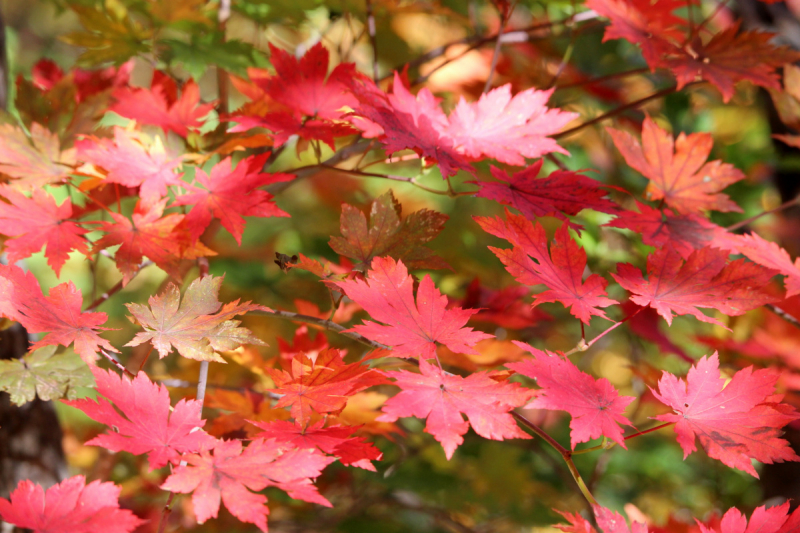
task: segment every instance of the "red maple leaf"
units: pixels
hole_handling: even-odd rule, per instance
[[[113,352],[118,352],[108,341],[99,337],[96,333],[107,320],[107,315],[101,312],[87,313],[81,312],[84,297],[71,281],[51,288],[48,296],[43,296],[38,280],[31,272],[23,272],[19,267],[0,265],[0,313],[10,319],[18,321],[31,333],[45,333],[47,334],[32,346],[32,350],[48,345],[60,345],[68,346],[74,342],[74,348],[84,361],[93,365],[100,347]]]
[[[480,189],[476,196],[493,200],[519,210],[526,218],[533,219],[546,216],[555,216],[566,220],[565,215],[575,215],[585,208],[606,213],[618,213],[621,209],[616,204],[605,198],[607,191],[602,188],[601,184],[576,172],[559,170],[551,173],[547,178],[536,178],[542,167],[542,160],[538,160],[528,168],[509,176],[505,171],[491,166],[492,176],[504,183],[478,182]]]
[[[790,502],[786,502],[772,507],[760,506],[754,510],[748,522],[744,515],[735,507],[728,510],[719,522],[718,527],[711,527],[697,520],[701,533],[796,533],[800,528],[800,512],[796,509],[790,514]]]
[[[335,426],[323,427],[325,422],[321,419],[306,426],[286,421],[274,421],[264,422],[250,421],[263,431],[256,436],[266,438],[273,438],[279,442],[301,449],[317,449],[325,453],[337,456],[342,464],[355,466],[372,471],[377,471],[371,461],[381,459],[382,453],[369,442],[362,437],[352,437],[353,432],[360,428],[353,426]]]
[[[345,364],[339,351],[335,349],[325,349],[313,360],[305,355],[300,355],[292,359],[292,373],[274,369],[266,369],[276,385],[274,392],[283,395],[276,404],[276,408],[291,406],[292,415],[298,424],[306,425],[311,417],[312,413],[339,413],[345,407],[348,397],[371,386],[386,383],[385,379],[381,373],[360,363]]]
[[[727,233],[721,238],[717,240],[721,248],[741,254],[756,263],[770,269],[775,270],[786,277],[785,282],[787,293],[787,298],[800,294],[800,257],[793,262],[787,251],[776,243],[764,239],[757,234],[737,235]]]
[[[390,371],[385,374],[395,379],[402,391],[387,401],[382,408],[384,413],[377,421],[392,422],[401,417],[427,418],[426,431],[442,444],[447,458],[451,458],[455,450],[463,441],[463,436],[471,425],[477,434],[487,439],[502,440],[509,438],[531,438],[516,425],[509,411],[526,403],[533,392],[514,383],[496,381],[486,372],[476,372],[465,377],[450,374],[420,358],[420,374],[406,371]],[[462,413],[467,416],[468,422],[463,419]]]
[[[638,522],[633,523],[631,529],[624,518],[618,513],[595,504],[592,509],[597,521],[597,523],[603,533],[648,533],[648,528],[646,524]],[[562,531],[570,533],[596,533],[596,530],[590,522],[578,513],[572,514],[555,510],[561,515],[569,521],[570,525],[560,525],[558,524],[554,526]]]
[[[150,204],[139,200],[130,219],[120,214],[112,212],[107,213],[115,222],[100,222],[100,228],[107,233],[102,238],[95,242],[94,251],[117,245],[121,245],[114,255],[116,265],[122,274],[124,284],[128,283],[138,271],[145,256],[169,274],[176,277],[181,257],[195,257],[215,254],[199,243],[192,246],[181,238],[181,234],[175,231],[176,226],[184,219],[184,215],[175,213],[162,216],[167,199]]]
[[[438,163],[443,177],[453,176],[459,169],[474,172],[465,156],[457,152],[452,140],[443,133],[447,125],[447,117],[439,107],[439,99],[435,98],[427,88],[423,88],[416,97],[407,90],[399,74],[395,73],[393,89],[393,94],[387,94],[380,90],[371,80],[361,77],[350,83],[350,89],[360,102],[355,107],[355,116],[350,119],[356,127],[365,130],[364,137],[379,137],[388,153],[409,149]],[[371,123],[365,125],[361,117],[368,119]]]
[[[779,403],[782,397],[773,395],[778,374],[770,369],[753,370],[752,366],[736,372],[728,384],[720,375],[717,352],[710,357],[704,357],[690,369],[686,382],[666,372],[658,383],[658,391],[651,389],[656,398],[673,409],[675,413],[656,416],[657,421],[674,422],[678,442],[684,451],[684,458],[696,450],[695,439],[697,438],[710,457],[717,459],[729,466],[759,477],[751,462],[751,458],[766,463],[800,460],[786,440],[780,438],[782,426],[800,418],[800,414],[787,404]]]
[[[757,85],[779,91],[781,90],[780,78],[776,70],[788,63],[792,63],[800,59],[800,53],[786,46],[774,46],[771,42],[776,34],[754,31],[739,32],[740,22],[736,22],[704,42],[697,33],[676,43],[663,40],[656,42],[656,61],[648,61],[652,68],[661,67],[669,69],[676,77],[678,91],[687,84],[702,79],[714,85],[722,94],[724,102],[728,102],[734,93],[734,86],[737,81],[747,80]]]
[[[647,265],[648,279],[644,279],[640,270],[629,264],[617,264],[617,274],[611,274],[622,287],[633,293],[630,300],[643,307],[652,306],[671,326],[673,314],[682,315],[689,314],[704,322],[722,325],[719,321],[702,313],[698,308],[714,308],[729,316],[738,316],[761,306],[779,300],[763,290],[775,272],[741,259],[727,264],[728,253],[717,249],[706,247],[691,254],[685,263],[678,252],[671,248],[659,249],[648,257]]]
[[[340,63],[328,76],[329,52],[320,41],[308,50],[300,59],[269,44],[271,55],[270,60],[276,71],[276,75],[268,75],[254,69],[248,71],[256,86],[273,101],[282,105],[284,109],[267,113],[261,116],[234,116],[233,120],[241,124],[230,131],[240,131],[256,127],[264,127],[275,132],[275,146],[283,145],[294,133],[305,139],[320,139],[335,150],[334,137],[356,133],[354,128],[342,121],[347,109],[356,107],[356,100],[347,88],[355,73],[355,65],[351,63]]]
[[[533,326],[543,321],[552,320],[551,316],[537,308],[533,308],[521,299],[528,295],[529,290],[522,286],[516,285],[498,290],[493,290],[481,285],[480,279],[476,278],[467,286],[463,300],[450,299],[451,304],[459,307],[479,310],[470,320],[488,322],[509,329],[521,329]]]
[[[110,106],[109,110],[139,123],[159,126],[166,132],[170,130],[185,138],[191,130],[198,130],[202,125],[201,121],[214,107],[213,103],[200,105],[200,93],[198,85],[191,79],[182,86],[181,97],[177,96],[178,90],[176,82],[164,72],[155,71],[149,90],[144,88],[122,87],[115,90],[112,95],[116,102]]]
[[[531,353],[533,357],[518,363],[506,364],[508,368],[534,379],[541,389],[528,408],[568,411],[573,418],[570,424],[572,449],[578,443],[604,436],[616,442],[626,449],[620,424],[631,425],[629,420],[623,414],[625,408],[636,398],[627,396],[620,397],[618,392],[608,380],[604,378],[598,380],[580,370],[568,359],[559,355],[541,351],[525,343],[515,341],[516,345]]]
[[[76,142],[79,159],[103,168],[108,172],[105,181],[112,183],[117,183],[130,187],[139,187],[140,196],[145,203],[154,203],[167,195],[169,185],[182,185],[179,175],[174,172],[182,163],[181,158],[169,159],[159,141],[148,148],[136,135],[121,128],[114,128],[114,139],[85,138]]]
[[[582,282],[583,274],[586,267],[586,254],[569,235],[567,224],[562,225],[556,232],[555,239],[549,251],[546,232],[539,222],[532,223],[524,217],[512,214],[506,210],[506,222],[499,218],[473,217],[484,230],[493,235],[508,240],[515,248],[505,250],[489,247],[518,281],[526,285],[546,285],[550,290],[534,295],[534,305],[547,302],[559,302],[570,309],[571,314],[588,325],[593,315],[607,318],[601,308],[618,303],[605,296],[607,281],[595,273]]]
[[[413,293],[413,280],[402,261],[395,262],[391,257],[373,259],[367,280],[348,280],[334,283],[365,310],[374,319],[387,325],[368,321],[352,329],[372,340],[391,346],[393,355],[399,357],[417,357],[427,359],[435,357],[437,341],[457,353],[478,353],[473,349],[476,342],[493,336],[463,326],[476,311],[457,308],[446,309],[448,299],[440,293],[428,275],[420,282],[415,304]]]
[[[0,195],[11,202],[10,204],[0,203],[0,233],[12,237],[4,242],[4,248],[8,254],[8,261],[12,264],[37,252],[44,246],[48,263],[58,276],[71,251],[76,250],[84,253],[88,253],[88,245],[84,236],[88,231],[69,219],[73,216],[72,202],[67,198],[60,205],[56,205],[54,198],[44,190],[35,189],[30,199],[7,185],[0,185]]]
[[[211,222],[213,217],[217,217],[240,245],[245,225],[243,216],[278,217],[289,216],[272,202],[272,195],[257,188],[271,184],[293,180],[294,176],[280,173],[270,174],[261,171],[270,154],[260,156],[253,156],[241,161],[233,169],[231,158],[226,158],[212,168],[210,176],[198,167],[195,172],[195,178],[205,189],[189,186],[193,192],[178,196],[173,205],[194,205],[184,220],[188,227],[192,241],[196,241]]]
[[[447,126],[442,132],[458,150],[472,160],[479,160],[489,157],[510,165],[525,166],[525,158],[535,158],[554,152],[569,154],[555,140],[547,137],[559,132],[579,114],[556,109],[548,109],[546,104],[554,90],[540,91],[533,89],[523,90],[512,97],[510,83],[481,95],[477,102],[467,103],[462,97],[448,118]]]
[[[732,165],[718,160],[706,162],[713,144],[712,136],[707,133],[680,134],[676,141],[672,135],[658,126],[648,115],[643,123],[641,144],[629,133],[609,128],[607,130],[628,164],[650,180],[646,193],[649,200],[663,200],[681,214],[709,210],[742,212],[740,207],[719,191],[745,177],[743,173]]]
[[[208,519],[217,517],[221,500],[232,515],[244,522],[253,523],[263,531],[267,532],[267,516],[270,510],[265,506],[266,496],[248,491],[260,491],[269,486],[275,486],[285,491],[293,498],[316,503],[330,507],[330,503],[317,492],[310,479],[318,476],[323,468],[335,460],[314,450],[289,450],[274,440],[255,439],[243,452],[241,441],[219,441],[212,450],[201,450],[199,454],[188,454],[183,457],[187,465],[177,467],[160,488],[179,493],[193,493],[192,502],[197,521],[202,524]]]
[[[34,533],[56,533],[60,532],[81,533],[129,533],[145,522],[126,509],[120,509],[118,500],[121,488],[113,483],[96,480],[86,485],[85,477],[79,475],[67,479],[45,490],[39,485],[29,480],[22,480],[10,494],[9,499],[0,498],[0,516],[5,523],[16,525],[20,528],[33,530]]]
[[[201,419],[202,401],[181,399],[172,410],[167,389],[150,381],[145,373],[141,372],[132,381],[115,373],[92,366],[91,371],[95,378],[97,393],[105,397],[96,401],[88,398],[63,402],[82,411],[93,420],[114,428],[114,432],[108,432],[92,439],[84,444],[104,447],[114,452],[126,451],[138,456],[148,452],[148,461],[151,469],[161,468],[168,463],[178,464],[182,453],[197,452],[203,447],[213,447],[215,439],[203,431],[198,431],[206,422]]]
[[[706,218],[696,213],[678,214],[669,209],[656,209],[644,204],[637,202],[639,212],[627,211],[620,213],[618,217],[605,224],[607,226],[628,229],[640,235],[643,243],[657,248],[672,247],[686,259],[692,252],[707,246],[721,247],[720,241],[726,239],[729,234],[725,229],[712,223]]]

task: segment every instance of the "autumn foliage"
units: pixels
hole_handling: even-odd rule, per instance
[[[800,460],[785,432],[799,427],[800,278],[794,196],[780,205],[766,179],[767,170],[724,152],[731,138],[676,116],[660,98],[694,98],[687,115],[752,107],[757,86],[769,91],[787,128],[800,126],[799,54],[767,33],[745,30],[731,7],[679,0],[586,0],[560,18],[535,2],[478,2],[481,34],[393,62],[380,31],[409,13],[458,26],[470,17],[442,1],[436,16],[384,0],[344,10],[364,30],[348,40],[340,32],[315,38],[280,1],[267,10],[287,33],[263,42],[245,42],[225,24],[266,25],[254,3],[229,4],[182,1],[103,5],[65,4],[82,26],[62,39],[82,50],[76,66],[65,71],[46,58],[19,77],[0,132],[0,233],[7,263],[0,266],[0,316],[37,336],[24,358],[0,362],[0,387],[14,404],[60,399],[64,424],[85,414],[68,434],[72,449],[106,462],[47,487],[22,479],[0,503],[2,521],[38,532],[157,532],[248,525],[267,532],[270,512],[285,524],[320,512],[359,513],[381,499],[427,516],[446,530],[492,530],[490,512],[428,505],[408,487],[376,490],[375,502],[357,493],[380,477],[409,476],[418,460],[430,461],[437,476],[490,441],[504,441],[488,455],[537,454],[550,478],[525,482],[566,486],[552,512],[518,518],[518,523],[584,532],[788,532],[800,530],[800,515],[787,504],[767,507],[750,497],[749,517],[731,505],[691,517],[671,505],[657,517],[601,482],[608,460],[638,456],[643,442],[704,462],[691,476],[736,469],[740,484],[760,477],[762,466]],[[597,52],[601,49],[617,72],[595,72],[579,59]],[[436,75],[438,59],[461,66],[462,72]],[[346,516],[319,514],[345,532]],[[470,78],[467,59],[481,64],[484,74]],[[482,462],[467,470],[481,488]]]

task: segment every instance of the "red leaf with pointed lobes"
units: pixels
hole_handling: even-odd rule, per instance
[[[192,244],[187,240],[185,233],[175,230],[184,219],[184,215],[176,213],[162,216],[168,199],[149,204],[142,201],[138,202],[130,219],[120,214],[112,212],[107,213],[115,222],[100,222],[100,228],[107,234],[94,243],[94,252],[116,245],[120,245],[114,255],[115,262],[123,277],[123,284],[127,284],[139,270],[145,256],[174,278],[178,277],[179,264],[182,258],[190,259],[216,254],[199,242]]]
[[[706,218],[695,213],[677,214],[668,209],[659,210],[637,202],[639,213],[632,211],[624,211],[616,218],[605,224],[607,226],[628,229],[640,235],[643,243],[657,248],[672,247],[683,257],[687,258],[695,250],[708,246],[720,247],[720,241],[726,239],[729,234],[725,229],[712,223]]]
[[[629,133],[611,128],[606,129],[628,164],[650,180],[646,193],[648,199],[664,201],[678,212],[684,214],[709,210],[741,212],[741,208],[719,191],[731,184],[744,179],[744,174],[732,165],[718,160],[706,162],[713,144],[712,136],[707,133],[680,134],[676,141],[672,135],[658,126],[648,115],[643,124],[641,144]]]
[[[523,286],[517,285],[497,290],[493,290],[481,285],[480,279],[476,278],[469,285],[462,300],[450,298],[451,305],[463,308],[479,310],[470,320],[492,323],[507,329],[520,329],[534,326],[543,321],[552,320],[551,316],[537,308],[533,308],[521,299],[528,295],[529,290]]]
[[[292,415],[298,424],[306,425],[314,413],[326,414],[331,413],[338,414],[346,405],[348,397],[371,386],[387,383],[380,371],[368,368],[360,363],[345,364],[338,349],[325,349],[313,360],[305,355],[300,355],[292,359],[292,373],[274,369],[266,369],[276,385],[274,392],[283,395],[276,404],[276,408],[291,406]]]
[[[420,374],[406,371],[389,371],[384,374],[395,379],[402,391],[387,401],[382,409],[384,413],[377,421],[392,422],[401,417],[413,416],[420,418],[427,418],[426,431],[442,444],[447,458],[451,458],[455,450],[463,441],[463,436],[471,425],[477,434],[487,439],[502,440],[509,438],[531,438],[517,426],[509,411],[528,402],[533,392],[515,383],[495,381],[488,372],[477,372],[465,377],[449,374],[420,358]],[[468,422],[463,419],[462,414],[467,416]]]
[[[115,373],[91,366],[98,394],[104,396],[96,401],[88,398],[70,401],[62,400],[66,404],[79,409],[95,421],[113,427],[114,431],[100,435],[88,441],[87,445],[101,446],[115,452],[127,451],[135,455],[148,454],[148,460],[151,470],[160,468],[170,463],[177,465],[180,461],[181,454],[198,452],[203,447],[212,447],[216,440],[203,431],[198,431],[206,422],[201,419],[202,401],[181,399],[172,411],[167,388],[150,381],[145,373],[141,372],[132,381]]]
[[[586,265],[586,254],[569,235],[566,223],[557,230],[554,241],[549,250],[546,232],[539,222],[532,223],[522,216],[515,215],[506,210],[506,222],[500,218],[472,217],[487,232],[512,243],[514,248],[505,250],[489,247],[518,281],[526,285],[546,285],[550,290],[534,295],[534,306],[548,302],[559,302],[570,309],[571,314],[587,325],[593,315],[608,319],[600,309],[618,303],[605,296],[607,281],[597,274],[592,274],[583,282],[582,278]]]
[[[512,97],[510,83],[481,95],[477,102],[468,103],[462,98],[448,118],[447,128],[441,133],[450,139],[459,152],[474,160],[489,158],[515,166],[525,166],[525,158],[536,158],[548,153],[556,152],[569,155],[567,151],[547,136],[560,132],[569,122],[578,117],[578,113],[564,112],[558,109],[548,109],[546,104],[554,90],[539,91],[534,89],[523,90]]]
[[[618,513],[597,505],[592,505],[592,509],[602,533],[647,533],[648,529],[646,524],[635,522],[630,529],[624,518]],[[572,514],[556,510],[554,511],[566,518],[570,525],[558,524],[554,526],[562,531],[570,533],[597,533],[597,530],[593,527],[591,523],[578,513]]]
[[[118,500],[121,488],[113,483],[96,480],[87,485],[84,476],[73,476],[45,490],[39,485],[29,480],[22,480],[10,494],[9,500],[0,497],[0,517],[6,523],[15,525],[20,528],[33,530],[33,533],[129,533],[145,522],[126,509],[120,509]]]
[[[153,75],[150,89],[127,87],[122,87],[115,90],[112,97],[117,100],[108,110],[139,123],[158,126],[166,132],[172,131],[184,138],[188,135],[190,130],[198,130],[202,125],[201,121],[214,107],[214,103],[200,104],[200,93],[198,85],[192,80],[187,81],[182,88],[180,97],[177,96],[178,89],[175,81],[165,73],[156,70]]]
[[[71,281],[51,288],[48,296],[43,296],[38,280],[31,272],[23,272],[19,267],[0,265],[0,313],[5,316],[22,324],[29,333],[47,333],[44,337],[31,346],[31,351],[46,345],[60,345],[68,346],[74,342],[74,350],[89,364],[93,364],[100,348],[114,352],[118,351],[106,340],[99,337],[96,333],[107,320],[107,314],[98,312],[92,313],[82,313],[83,296]]]
[[[264,71],[249,70],[250,77],[273,101],[282,105],[286,109],[272,112],[260,117],[238,116],[231,117],[240,124],[230,131],[241,131],[258,126],[272,130],[275,134],[275,146],[283,145],[294,133],[305,139],[320,139],[335,150],[334,137],[356,133],[355,129],[342,121],[347,108],[355,108],[358,102],[346,88],[356,74],[354,63],[340,63],[328,76],[329,52],[320,41],[308,50],[300,59],[270,44],[271,61],[277,75],[264,75]]]
[[[305,427],[292,422],[282,421],[259,422],[250,421],[263,431],[256,436],[266,438],[273,438],[279,442],[301,449],[317,449],[325,453],[337,456],[343,465],[351,465],[373,471],[377,471],[371,461],[381,459],[382,453],[369,442],[362,437],[352,437],[353,432],[360,428],[353,426],[335,426],[323,427],[325,422],[321,419]]]
[[[701,533],[795,533],[800,526],[800,513],[797,509],[789,515],[790,505],[789,501],[785,503],[771,507],[761,506],[755,509],[750,518],[749,522],[739,510],[734,507],[729,509],[719,522],[719,528],[710,527],[697,520]]]
[[[449,268],[448,264],[423,245],[433,239],[440,233],[449,216],[426,209],[416,211],[401,221],[402,208],[391,191],[372,201],[371,205],[369,227],[365,215],[358,209],[348,204],[343,204],[340,225],[342,237],[333,236],[328,244],[336,253],[357,260],[361,269],[366,269],[375,257],[389,256],[401,261],[410,269],[434,269]]]
[[[753,370],[752,366],[737,372],[725,387],[726,380],[720,377],[718,356],[716,352],[710,357],[704,357],[691,368],[685,381],[665,372],[658,384],[658,391],[651,389],[656,398],[673,409],[675,413],[656,416],[657,421],[674,422],[678,442],[684,451],[684,458],[697,449],[694,441],[697,437],[709,456],[719,460],[728,466],[759,476],[751,464],[751,458],[766,463],[800,460],[786,440],[780,438],[782,427],[800,417],[793,407],[779,402],[782,397],[773,395],[778,374],[770,369]]]
[[[534,356],[521,362],[506,364],[508,368],[534,379],[541,389],[528,407],[530,408],[567,411],[573,417],[570,424],[572,449],[579,443],[604,436],[616,442],[625,449],[623,431],[619,424],[631,425],[629,420],[623,415],[625,408],[636,398],[625,396],[620,397],[617,391],[606,378],[596,379],[580,370],[568,359],[559,355],[541,351],[525,343],[515,341],[516,345],[530,353]]]
[[[89,231],[68,219],[72,218],[72,202],[67,198],[60,205],[56,205],[54,198],[44,190],[38,189],[34,190],[31,198],[26,197],[7,185],[0,185],[0,195],[11,203],[0,203],[0,233],[12,237],[4,242],[4,246],[10,263],[15,263],[37,252],[44,246],[48,263],[58,276],[63,265],[73,250],[87,253],[89,248],[83,236]]]
[[[767,268],[775,270],[786,277],[784,282],[787,290],[786,298],[800,294],[800,258],[796,258],[793,263],[787,251],[776,243],[764,239],[757,234],[737,235],[726,233],[722,238],[718,239],[721,248],[743,255],[752,261]]]
[[[275,486],[287,492],[290,497],[331,507],[330,503],[317,492],[310,479],[319,476],[323,468],[335,460],[312,450],[288,449],[274,440],[255,439],[243,450],[241,441],[219,441],[212,450],[201,450],[199,454],[184,455],[187,465],[177,467],[161,486],[162,489],[184,494],[193,493],[192,502],[197,521],[202,524],[208,519],[217,517],[221,500],[231,513],[241,521],[254,524],[262,531],[266,532],[269,509],[265,506],[267,497],[249,491],[260,491],[269,486]]]
[[[409,92],[399,75],[395,72],[393,93],[388,95],[379,89],[372,81],[362,77],[350,83],[350,89],[360,102],[355,107],[355,117],[350,119],[354,126],[365,130],[364,137],[379,137],[385,149],[389,154],[406,149],[412,149],[420,155],[438,163],[443,177],[450,177],[462,169],[472,174],[473,170],[465,156],[457,152],[453,143],[444,132],[447,122],[447,117],[439,107],[439,99],[435,98],[427,88],[423,88],[416,97]],[[361,117],[371,120],[369,126],[365,124]]]
[[[648,257],[647,265],[648,277],[646,281],[639,269],[629,264],[617,264],[617,274],[611,274],[622,287],[633,293],[630,300],[643,307],[651,306],[671,325],[674,314],[681,315],[689,314],[704,322],[721,325],[721,322],[702,313],[699,308],[714,308],[729,316],[738,316],[779,299],[769,294],[765,289],[775,272],[741,259],[727,264],[728,253],[717,249],[707,247],[692,253],[685,262],[677,251],[671,248],[658,249]]]
[[[233,169],[231,158],[226,158],[212,168],[210,176],[200,168],[196,168],[195,178],[205,189],[192,186],[188,186],[191,192],[178,196],[173,205],[194,205],[185,218],[193,242],[198,239],[209,225],[213,217],[218,218],[222,224],[240,244],[245,225],[244,216],[272,217],[270,216],[289,217],[271,201],[273,196],[259,187],[280,182],[291,181],[295,176],[280,173],[272,174],[260,172],[270,154],[266,153],[260,156],[253,156],[241,161]]]
[[[758,31],[739,31],[740,20],[723,30],[704,43],[699,35],[695,34],[688,39],[686,37],[676,42],[685,44],[677,44],[662,40],[656,43],[657,59],[649,63],[653,71],[657,67],[667,68],[676,76],[677,90],[700,79],[707,81],[716,87],[722,94],[724,102],[728,102],[734,94],[734,87],[737,82],[745,80],[769,89],[781,90],[780,77],[777,70],[788,63],[793,63],[800,59],[800,53],[786,46],[776,46],[770,43],[776,35]]]
[[[114,128],[114,139],[85,138],[76,142],[79,159],[103,168],[107,171],[106,181],[132,187],[140,187],[140,196],[145,203],[152,204],[166,196],[170,185],[184,185],[174,170],[182,165],[181,158],[169,159],[159,139],[149,146],[145,146],[143,137],[120,128]]]
[[[125,346],[137,346],[150,340],[162,359],[175,348],[181,356],[202,361],[226,362],[215,352],[233,350],[244,344],[266,345],[245,328],[239,327],[240,321],[231,319],[235,316],[249,311],[268,309],[263,306],[246,302],[239,304],[239,299],[223,305],[218,298],[223,278],[210,276],[194,279],[181,299],[179,287],[171,283],[161,295],[149,297],[149,307],[142,304],[126,304],[128,309],[145,331],[139,333]]]
[[[600,212],[617,214],[621,208],[606,198],[607,193],[598,182],[572,171],[555,171],[545,178],[537,178],[542,166],[542,159],[526,169],[516,173],[511,177],[504,171],[491,166],[492,176],[504,183],[478,182],[480,189],[476,196],[493,200],[515,208],[527,218],[532,219],[545,216],[554,216],[566,220],[566,215],[575,215],[584,209],[592,209]]]
[[[387,325],[368,321],[352,329],[372,340],[391,346],[393,355],[399,357],[417,357],[427,359],[435,357],[437,341],[458,353],[476,353],[474,346],[479,341],[493,336],[463,326],[476,311],[457,308],[446,309],[448,299],[437,290],[430,277],[426,275],[420,283],[415,304],[413,293],[413,280],[402,261],[395,261],[389,257],[373,259],[367,281],[352,280],[333,283],[365,310],[372,318]]]

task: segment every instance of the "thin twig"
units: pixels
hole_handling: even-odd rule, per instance
[[[587,86],[611,80],[644,73],[650,71],[649,66],[610,74],[593,78],[586,79],[581,81],[555,86],[556,91],[566,89]]]
[[[637,108],[641,105],[649,101],[664,97],[675,92],[678,86],[674,85],[656,92],[648,96],[621,106],[616,108],[601,115],[585,122],[577,126],[551,136],[554,139],[559,139],[573,134],[585,128],[606,120],[618,115],[628,110]]]
[[[768,304],[765,306],[781,318],[793,325],[800,328],[800,321],[779,307],[773,304]]]
[[[735,231],[766,215],[781,211],[792,206],[797,205],[800,200],[800,196],[796,197],[796,198],[789,200],[774,208],[762,212],[725,228],[729,231]]]
[[[124,279],[121,280],[115,285],[92,302],[84,311],[85,312],[91,311],[99,306],[123,288],[124,284]],[[138,271],[133,275],[135,276],[145,268],[153,264],[153,262],[148,260],[144,262],[140,265]]]
[[[610,449],[616,445],[616,442],[610,441],[602,444],[572,452],[572,455],[577,455],[599,450],[604,449]],[[636,433],[624,437],[623,440],[626,440],[638,437],[670,426],[674,424],[674,422],[667,422],[646,430],[636,432]]]
[[[491,61],[490,68],[483,90],[483,93],[487,93],[492,86],[492,82],[499,58],[503,40],[502,38],[496,38],[495,45]],[[498,35],[502,37],[514,6],[512,4],[507,13],[501,13],[500,23],[498,31]]]
[[[373,79],[376,84],[379,82],[379,73],[378,56],[376,34],[376,27],[372,4],[372,0],[366,0],[366,9],[368,33],[373,52]]]
[[[173,502],[175,495],[173,492],[170,492],[167,501],[164,506],[162,510],[161,516],[158,527],[157,533],[163,533],[165,529],[168,517],[171,512],[171,506]]]
[[[105,350],[99,349],[100,353],[107,359],[119,370],[130,377],[134,378],[137,376],[128,370],[112,355]]]
[[[332,331],[349,338],[374,349],[380,349],[391,350],[391,347],[371,340],[355,332],[349,331],[344,327],[336,323],[316,317],[286,311],[262,310],[255,310],[248,313],[250,315],[256,315],[271,316],[297,322],[301,322],[315,325],[328,331]]]

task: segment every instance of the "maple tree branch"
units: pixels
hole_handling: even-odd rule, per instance
[[[636,69],[628,70],[588,79],[576,82],[555,86],[556,91],[563,89],[582,87],[611,80],[644,73],[650,71],[649,67],[642,67]]]
[[[737,223],[736,223],[724,228],[729,231],[735,231],[766,215],[781,211],[785,209],[800,204],[800,196],[798,196],[793,199],[789,200],[774,208],[762,212]]]
[[[124,280],[120,280],[119,282],[92,302],[88,307],[84,309],[84,312],[92,311],[122,289],[124,285]],[[145,268],[154,264],[152,261],[147,260],[140,265],[138,270],[134,275],[136,275]]]
[[[115,366],[119,370],[126,375],[133,378],[137,376],[126,368],[113,356],[105,350],[101,349],[98,351]]]
[[[366,11],[367,25],[369,38],[373,53],[373,81],[377,84],[379,81],[378,56],[376,34],[376,28],[375,19],[373,11],[372,0],[365,0],[366,4]]]
[[[766,307],[781,318],[795,326],[800,328],[800,321],[781,308],[773,304],[767,304]]]
[[[495,43],[489,71],[482,93],[487,93],[491,88],[494,75],[499,59],[501,49],[503,42],[503,38],[497,38]],[[498,36],[504,35],[503,34],[513,9],[516,6],[512,3],[506,13],[501,13],[500,23],[498,31]]]
[[[546,432],[541,428],[516,411],[512,410],[511,414],[516,421],[533,432],[544,440],[554,448],[562,457],[566,463],[573,478],[582,494],[591,505],[598,505],[598,503],[590,491],[573,461],[571,457],[574,453],[565,448]]]
[[[254,315],[271,316],[297,322],[301,322],[315,325],[328,331],[332,331],[349,338],[374,349],[380,349],[391,350],[391,347],[371,340],[355,332],[347,331],[347,328],[331,321],[311,316],[287,311],[261,310],[248,311],[248,315]]]
[[[673,93],[677,90],[677,85],[673,85],[645,97],[623,105],[609,111],[579,125],[551,136],[554,139],[559,139],[573,134],[585,128],[604,121],[620,114],[630,109],[634,109],[647,102],[653,100],[658,99]]]
[[[318,166],[331,170],[358,176],[379,178],[408,183],[429,193],[455,198],[455,197],[475,194],[479,191],[469,191],[457,192],[449,188],[446,190],[438,190],[423,185],[417,182],[415,178],[390,174],[385,174],[369,172],[353,169],[345,169],[328,165],[323,163]]]

